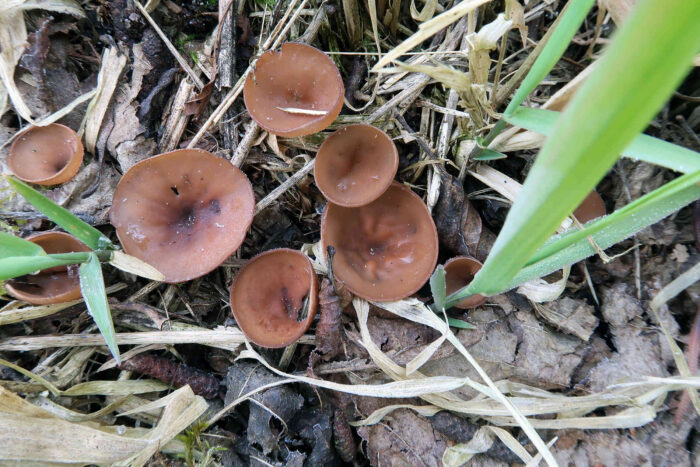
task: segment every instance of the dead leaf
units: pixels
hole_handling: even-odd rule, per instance
[[[480,215],[466,197],[461,184],[455,177],[447,175],[442,178],[440,189],[440,196],[434,210],[434,218],[441,243],[455,255],[466,255],[475,257],[481,261],[485,259],[495,239],[494,235],[483,226]]]
[[[194,96],[195,97],[185,104],[185,115],[189,115],[194,116],[195,121],[201,115],[209,101],[213,90],[215,81],[213,80],[204,85],[204,86],[200,92]]]

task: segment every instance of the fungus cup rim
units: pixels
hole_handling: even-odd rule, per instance
[[[308,330],[312,323],[318,308],[318,299],[319,289],[317,276],[312,264],[308,257],[300,251],[288,248],[276,248],[259,253],[249,260],[240,268],[231,285],[229,296],[232,313],[240,330],[245,334],[246,338],[256,345],[267,348],[284,348],[294,343]],[[304,260],[304,266],[309,276],[310,287],[308,294],[308,313],[305,319],[297,322],[299,331],[292,336],[294,338],[273,344],[252,338],[246,330],[250,328],[246,321],[251,319],[249,316],[244,318],[237,314],[234,304],[234,297],[240,284],[239,280],[247,268],[254,265],[261,258],[276,255],[281,253],[294,255],[297,257]],[[251,273],[250,268],[247,273]]]

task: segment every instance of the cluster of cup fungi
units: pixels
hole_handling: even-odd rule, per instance
[[[394,181],[399,161],[397,148],[387,134],[371,125],[359,124],[339,128],[324,141],[316,154],[314,181],[328,201],[321,220],[321,240],[323,251],[334,247],[332,270],[334,277],[355,295],[378,303],[402,299],[415,293],[426,283],[437,263],[439,248],[437,230],[426,204],[410,188]],[[216,268],[240,248],[253,221],[255,202],[252,186],[244,173],[226,161],[200,149],[184,149],[154,156],[137,163],[124,174],[114,193],[109,218],[126,253],[147,262],[164,274],[164,282],[177,283],[203,276]],[[253,120],[269,133],[285,137],[299,137],[323,131],[338,117],[343,105],[344,85],[336,65],[325,53],[303,43],[284,43],[279,51],[268,51],[260,57],[244,85],[244,102]],[[231,308],[239,327],[253,343],[274,349],[292,344],[311,326],[318,304],[318,280],[309,258],[299,251],[282,248],[261,253],[247,262],[238,272],[230,289]],[[33,127],[19,135],[11,148],[8,164],[12,172],[23,181],[43,185],[64,183],[76,174],[83,159],[83,147],[76,133],[63,125],[53,124],[43,127]],[[80,298],[80,289],[74,266],[63,266],[7,282],[6,288],[14,297],[35,304],[59,303]],[[482,265],[471,257],[455,257],[445,263],[447,292],[452,293],[468,284]],[[87,247],[68,233],[45,232],[27,238],[51,253],[88,251]],[[593,204],[594,217],[598,217],[602,202],[595,191],[578,211]],[[456,305],[461,309],[482,305],[486,298],[476,295]],[[591,213],[576,211],[581,222],[591,219]]]

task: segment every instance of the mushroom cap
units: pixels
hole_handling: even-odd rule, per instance
[[[63,183],[74,177],[82,164],[83,156],[83,146],[76,132],[70,128],[60,124],[54,123],[47,126],[39,127],[34,126],[22,132],[16,139],[11,147],[8,160],[9,167],[15,176],[24,181],[41,185],[55,185]]]
[[[217,267],[240,247],[252,222],[255,202],[252,186],[244,173],[226,161],[206,151],[195,149],[183,149],[155,156],[135,164],[125,173],[114,192],[110,218],[125,252],[152,265],[165,276],[165,282],[176,283],[202,276]]]
[[[7,281],[5,287],[12,296],[18,299],[34,305],[43,305],[61,303],[79,299],[81,295],[77,265],[69,265],[50,268],[43,270],[38,273]],[[75,237],[66,233],[53,231],[37,233],[26,239],[39,245],[49,254],[55,253],[90,252],[89,248]]]
[[[429,278],[436,265],[438,253],[438,239],[436,227],[426,205],[419,196],[402,184],[392,183],[385,193],[369,204],[354,208],[348,208],[329,203],[322,217],[321,238],[324,251],[331,245],[336,251],[333,262],[333,273],[355,295],[369,300],[383,302],[398,300],[415,293]]]
[[[576,209],[573,214],[582,225],[592,220],[606,215],[606,208],[604,202],[598,193],[593,189]]]
[[[254,257],[240,269],[231,287],[230,296],[232,312],[240,328],[252,342],[262,347],[275,348],[285,347],[293,343],[308,329],[314,318],[318,303],[318,282],[312,265],[308,258],[299,251],[283,248],[266,251]],[[308,314],[304,317],[300,317],[300,313],[308,296]]]
[[[448,295],[453,293],[471,283],[475,275],[482,268],[482,263],[474,258],[467,256],[458,256],[447,261],[444,266],[445,270],[446,292]],[[464,309],[473,308],[481,305],[486,302],[487,298],[478,294],[470,297],[459,303],[454,307]]]
[[[329,136],[323,143],[317,153],[314,171],[316,184],[325,197],[334,204],[347,207],[356,207],[370,203],[383,194],[391,184],[397,171],[399,158],[395,144],[387,134],[371,125],[357,124],[341,128]]]
[[[344,98],[344,87],[341,75],[334,62],[323,52],[306,44],[296,43],[283,43],[280,51],[270,50],[264,53],[257,62],[254,71],[248,75],[244,88],[244,99],[246,107],[252,118],[263,128],[273,134],[285,137],[294,137],[312,134],[327,128],[337,117],[342,109]],[[311,115],[284,111],[279,108],[292,108],[327,112],[322,115]]]

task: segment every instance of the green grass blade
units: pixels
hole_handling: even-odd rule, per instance
[[[570,231],[563,235],[549,241],[525,264],[530,265],[556,253],[573,244],[608,227],[617,227],[623,219],[640,217],[660,200],[674,197],[677,193],[700,182],[700,171],[698,171],[678,178],[627,205],[611,214],[587,224],[583,229]],[[646,226],[640,224],[640,230]]]
[[[113,248],[112,243],[101,232],[80,219],[61,206],[57,205],[37,191],[28,185],[12,177],[6,177],[6,179],[13,189],[21,195],[38,210],[65,230],[72,234],[92,249],[109,249]]]
[[[507,158],[507,156],[500,152],[485,148],[480,154],[472,158],[472,160],[477,161],[489,161],[503,159]]]
[[[700,48],[700,30],[695,22],[700,16],[700,2],[693,0],[669,0],[665,2],[642,0],[614,38],[598,65],[571,101],[538,156],[513,206],[485,264],[468,287],[469,293],[491,295],[503,289],[562,222],[585,197],[611,167],[621,152],[651,119],[671,94],[688,70],[695,54]]]
[[[700,187],[693,185],[670,197],[660,199],[650,205],[636,217],[625,218],[614,225],[606,227],[591,235],[600,248],[605,249],[631,236],[646,226],[653,224],[666,217],[692,202],[700,198]],[[567,265],[573,264],[595,254],[594,249],[585,237],[574,244],[522,269],[503,290],[509,290],[525,282],[551,273]]]
[[[0,259],[0,280],[6,280],[21,276],[28,274],[32,274],[48,268],[81,263],[87,261],[89,253],[72,253],[61,255],[7,257]]]
[[[46,255],[45,251],[37,244],[5,232],[0,232],[0,258],[24,256],[42,256]]]
[[[518,89],[504,112],[505,116],[509,115],[521,105],[527,97],[541,82],[552,69],[561,57],[592,6],[595,0],[571,0],[567,5],[561,16],[559,23],[532,67]]]
[[[114,328],[110,309],[108,304],[101,267],[97,254],[93,253],[89,253],[90,256],[89,261],[80,266],[79,274],[81,290],[89,312],[93,318],[105,340],[108,347],[117,363],[121,361],[118,347],[116,341]]]
[[[448,322],[449,326],[461,329],[467,329],[469,330],[476,329],[476,327],[470,323],[469,323],[465,321],[454,318],[448,317]]]
[[[443,266],[439,265],[432,275],[429,282],[434,302],[435,310],[443,310],[445,305],[446,291],[445,270]]]
[[[587,224],[583,233],[587,237],[589,233],[600,248],[604,249],[630,237],[640,230],[659,221],[677,211],[692,202],[700,198],[700,187],[691,182],[690,186],[683,188],[668,196],[653,196],[653,200],[633,215],[620,216],[617,221],[611,224],[604,224],[601,229],[599,224],[603,219]],[[580,261],[596,253],[587,238],[582,238],[574,243],[559,249],[550,255],[530,264],[522,269],[500,292],[507,291],[535,278],[541,277]],[[446,307],[450,307],[472,294],[463,289],[447,297]],[[556,238],[542,248],[544,248],[560,239],[579,232],[573,232]],[[619,210],[607,217],[616,216]]]
[[[644,134],[640,134],[634,138],[630,144],[622,151],[622,155],[629,158],[646,162],[664,167],[683,173],[688,173],[700,170],[700,153]],[[520,107],[510,116],[505,119],[513,125],[548,136],[551,134],[560,115],[560,112],[534,108]]]

